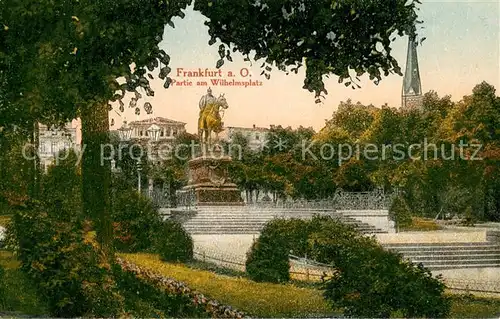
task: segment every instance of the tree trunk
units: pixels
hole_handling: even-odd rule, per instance
[[[83,211],[84,218],[90,219],[93,223],[97,234],[97,239],[105,253],[111,256],[112,250],[112,243],[113,233],[111,217],[110,188],[111,173],[109,160],[102,161],[101,146],[109,143],[109,128],[108,109],[107,102],[100,102],[87,106],[82,111],[81,117],[82,125],[82,149],[83,153],[82,162],[82,179]]]
[[[37,198],[39,197],[40,191],[40,184],[41,174],[40,169],[39,146],[39,126],[38,122],[35,122],[34,125],[33,143],[34,147],[34,161],[33,166],[34,164],[33,170],[34,168],[33,177],[33,192],[32,197]]]

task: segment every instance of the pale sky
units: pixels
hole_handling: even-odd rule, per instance
[[[427,39],[417,48],[423,92],[434,90],[441,96],[450,94],[453,100],[459,100],[465,95],[470,94],[474,86],[484,80],[498,88],[500,84],[499,62],[500,56],[500,1],[437,1],[423,0],[420,6],[420,19],[424,21],[424,28],[419,34]],[[252,80],[261,80],[264,85],[257,87],[247,87],[211,86],[214,94],[224,93],[229,104],[224,117],[225,126],[260,126],[267,127],[271,124],[296,127],[300,125],[318,130],[324,125],[325,119],[329,119],[341,101],[351,99],[355,102],[380,106],[387,102],[390,106],[399,107],[401,102],[402,77],[395,74],[383,79],[378,86],[369,81],[367,77],[361,78],[361,89],[352,90],[337,82],[338,77],[331,77],[324,82],[329,93],[322,104],[314,104],[314,94],[302,89],[304,73],[286,75],[278,70],[273,70],[270,81],[259,75],[261,63],[253,62],[253,67],[237,53],[232,53],[234,63],[226,62],[222,68],[223,73],[230,71],[238,74],[242,68],[249,68]],[[175,28],[166,27],[164,38],[160,45],[171,57],[172,79],[184,80],[176,76],[176,68],[182,68],[186,70],[213,69],[219,57],[217,52],[219,43],[209,46],[208,28],[203,24],[205,17],[189,8],[184,19],[174,19]],[[196,86],[196,78],[190,78],[194,82],[192,87],[174,86],[168,89],[163,89],[163,80],[152,81],[152,87],[155,91],[155,97],[146,97],[141,102],[149,101],[153,106],[153,116],[160,116],[184,122],[189,132],[195,133],[199,98],[206,93],[207,87]],[[150,117],[142,109],[140,118],[136,116],[133,109],[128,109],[128,101],[120,118],[113,110],[110,115],[116,122],[110,129],[117,129],[125,117],[129,121]],[[408,37],[396,39],[393,45],[393,54],[404,71]],[[234,80],[244,80],[239,75]]]

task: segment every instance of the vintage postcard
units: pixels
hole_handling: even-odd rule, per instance
[[[203,0],[34,1],[0,0],[0,316],[220,318],[358,317],[369,318],[500,318],[500,95],[500,6],[498,1],[370,0]]]

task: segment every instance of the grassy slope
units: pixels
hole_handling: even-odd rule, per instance
[[[184,282],[190,287],[218,301],[259,317],[304,317],[333,315],[334,313],[323,298],[320,291],[308,288],[301,288],[291,285],[285,285],[265,283],[257,283],[244,278],[225,276],[202,270],[191,269],[183,265],[170,264],[162,262],[157,255],[147,254],[123,254],[122,257],[138,265],[155,271],[165,276],[174,278]]]

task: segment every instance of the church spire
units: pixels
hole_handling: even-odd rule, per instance
[[[417,54],[417,42],[415,37],[410,36],[408,44],[406,67],[403,81],[402,96],[402,108],[409,109],[422,109],[422,100],[423,100],[421,84],[419,70]]]

